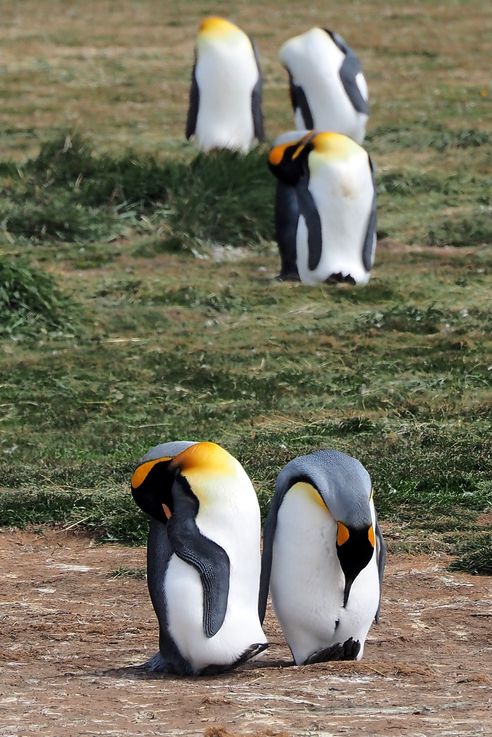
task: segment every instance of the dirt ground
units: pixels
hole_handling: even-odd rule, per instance
[[[0,559],[4,573],[0,596],[0,737],[43,735],[51,737],[181,735],[215,737],[246,735],[269,737],[368,735],[467,737],[492,734],[491,694],[492,690],[491,579],[447,572],[447,559],[437,557],[389,556],[381,624],[372,629],[362,663],[332,663],[290,668],[289,652],[271,613],[264,627],[271,644],[261,659],[232,674],[213,678],[191,679],[142,675],[131,669],[156,651],[157,629],[144,580],[115,575],[115,571],[145,567],[145,549],[95,544],[87,537],[54,530],[42,532],[5,532],[0,535]]]

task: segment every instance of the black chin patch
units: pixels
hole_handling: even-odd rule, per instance
[[[346,580],[352,583],[363,569],[368,565],[374,553],[374,549],[369,540],[368,534],[369,530],[369,526],[361,529],[348,528],[349,532],[349,539],[342,545],[336,545],[337,554]]]
[[[145,512],[154,518],[166,524],[167,520],[161,504],[166,504],[172,514],[173,510],[173,502],[171,494],[171,487],[175,476],[175,472],[171,471],[169,467],[171,460],[164,460],[155,464],[151,469],[141,484],[136,488],[132,488],[132,495],[137,505]]]

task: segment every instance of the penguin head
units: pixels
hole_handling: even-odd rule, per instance
[[[372,522],[369,525],[365,524],[359,527],[351,526],[350,527],[341,521],[337,521],[337,530],[336,551],[345,579],[343,607],[347,605],[348,600],[351,588],[354,581],[359,574],[368,564],[373,556],[375,545],[375,534]]]
[[[173,506],[171,489],[176,475],[170,468],[171,457],[163,457],[147,461],[138,466],[131,478],[131,490],[134,500],[142,510],[154,518],[165,523],[172,516]]]
[[[165,523],[174,514],[173,486],[178,479],[181,491],[192,497],[195,502],[196,514],[201,505],[212,505],[220,502],[224,494],[229,494],[232,488],[237,488],[237,484],[230,482],[245,478],[245,473],[238,461],[224,449],[212,442],[202,442],[193,444],[173,457],[166,456],[144,462],[135,471],[131,480],[131,490],[135,501],[140,508],[154,518]]]
[[[301,177],[308,174],[308,165],[307,161],[309,154],[313,149],[313,144],[312,142],[316,135],[316,131],[308,131],[300,137],[298,131],[295,140],[291,140],[290,134],[286,134],[278,138],[269,153],[268,158],[268,165],[273,174],[280,180],[295,186]]]
[[[216,49],[221,46],[238,46],[246,41],[250,43],[248,37],[238,26],[222,17],[216,16],[210,16],[203,19],[199,26],[196,40],[198,51],[202,51],[212,47]]]

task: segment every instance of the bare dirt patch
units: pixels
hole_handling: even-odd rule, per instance
[[[446,571],[447,558],[402,555],[389,557],[381,625],[373,628],[362,663],[333,663],[289,668],[290,656],[271,612],[265,627],[271,646],[261,659],[229,675],[214,678],[188,679],[142,675],[131,669],[156,651],[157,629],[144,580],[111,574],[145,567],[145,549],[95,544],[88,538],[63,532],[45,531],[42,535],[30,532],[5,532],[0,535],[0,556],[4,573],[0,597],[1,642],[0,736],[46,735],[50,737],[184,735],[207,737],[276,737],[349,735],[398,735],[462,737],[491,734],[491,579]]]

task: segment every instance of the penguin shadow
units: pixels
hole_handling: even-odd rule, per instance
[[[126,680],[147,680],[151,681],[156,680],[199,680],[201,681],[226,677],[233,675],[239,675],[243,673],[254,674],[259,671],[267,669],[282,669],[294,666],[295,664],[293,660],[278,658],[267,659],[265,658],[260,658],[256,660],[249,661],[233,669],[223,672],[215,674],[197,675],[180,675],[173,673],[150,671],[143,665],[134,665],[110,668],[91,672],[86,675],[96,677],[103,677]]]

